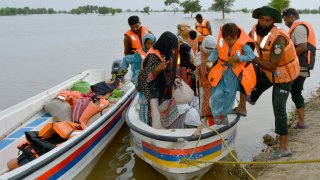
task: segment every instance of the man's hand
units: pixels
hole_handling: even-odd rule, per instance
[[[238,56],[236,55],[232,57],[230,57],[228,58],[228,62],[233,65],[235,63],[240,62],[240,60]]]

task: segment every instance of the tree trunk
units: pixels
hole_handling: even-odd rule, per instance
[[[193,15],[193,14],[192,12],[191,15],[191,19]]]
[[[223,4],[222,8],[222,12],[223,20],[225,17],[224,13],[225,9],[224,4]]]
[[[224,8],[222,11],[222,15],[223,19],[225,19]]]

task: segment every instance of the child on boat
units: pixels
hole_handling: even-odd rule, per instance
[[[137,52],[133,55],[129,55],[125,56],[121,64],[120,72],[126,72],[129,65],[130,63],[132,72],[131,81],[133,83],[138,87],[137,77],[141,68],[141,63],[146,56],[149,49],[152,47],[156,40],[155,36],[151,34],[146,34],[143,39],[142,42],[142,47],[144,48],[137,50]],[[143,92],[139,91],[139,101],[140,107],[139,112],[140,118],[144,123],[148,124],[148,103],[145,97],[144,96]]]
[[[254,59],[254,52],[248,44],[253,43],[253,41],[245,32],[242,28],[233,23],[228,23],[223,25],[219,33],[217,43],[217,48],[212,51],[208,59],[215,64],[211,69],[208,76],[208,79],[212,87],[211,92],[211,110],[215,124],[228,124],[228,119],[227,114],[229,114],[232,107],[233,107],[237,91],[240,89],[240,83],[245,90],[249,93],[253,90],[256,82],[255,75],[252,64],[248,63]],[[249,71],[246,67],[252,68]]]
[[[142,49],[138,49],[133,55],[128,55],[124,57],[120,66],[120,72],[125,73],[126,73],[130,63],[131,65],[131,69],[132,73],[131,78],[131,82],[135,84],[136,85],[137,80],[137,76],[139,72],[141,67],[141,63],[144,58],[145,58],[148,51],[153,45],[155,43],[156,39],[156,38],[154,35],[150,34],[146,34],[142,40]]]

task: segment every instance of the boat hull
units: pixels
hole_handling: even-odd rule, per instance
[[[115,105],[111,106],[106,112],[78,135],[70,139],[59,146],[38,158],[14,170],[0,176],[0,179],[69,179],[74,178],[81,174],[82,178],[84,178],[89,174],[101,153],[107,148],[109,144],[116,135],[124,123],[125,119],[125,112],[136,93],[134,86],[131,82],[126,92]],[[39,118],[53,118],[49,115],[45,114]]]
[[[135,110],[134,106],[137,101],[134,101],[129,109],[125,120],[130,128],[130,137],[131,145],[136,155],[146,162],[163,175],[170,179],[186,179],[199,178],[209,171],[213,163],[205,163],[211,161],[217,161],[224,157],[229,153],[228,148],[224,145],[220,136],[209,130],[203,132],[202,137],[195,137],[190,134],[196,129],[174,130],[157,130],[150,127],[145,127],[132,118],[139,118],[133,115]],[[227,144],[232,147],[235,141],[237,132],[237,124],[239,117],[235,115],[236,119],[227,126],[221,127],[211,127],[217,129]],[[205,161],[202,163],[196,163],[191,161],[191,164],[186,163],[181,160],[186,159]]]

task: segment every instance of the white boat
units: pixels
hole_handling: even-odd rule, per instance
[[[221,137],[208,128],[204,128],[199,141],[199,136],[192,136],[192,133],[196,130],[195,128],[187,129],[155,129],[144,123],[139,118],[139,113],[137,108],[138,96],[136,96],[129,108],[126,115],[126,122],[130,129],[130,137],[131,145],[136,155],[149,164],[156,170],[169,179],[195,179],[200,178],[211,169],[212,163],[198,163],[194,165],[181,162],[181,158],[189,158],[193,160],[210,161],[217,161],[226,156],[229,152],[223,143]],[[228,115],[229,123],[228,125],[214,125],[210,127],[216,130],[224,138],[226,142],[231,148],[234,144],[237,132],[237,124],[240,118],[240,115],[232,115]]]
[[[18,157],[18,151],[17,146],[24,138],[24,131],[35,131],[39,130],[48,122],[52,122],[52,117],[43,110],[44,103],[56,97],[59,92],[63,89],[67,89],[71,88],[73,84],[82,80],[86,81],[92,84],[108,80],[110,76],[106,74],[104,70],[99,69],[85,71],[48,90],[26,100],[1,112],[0,113],[0,175],[0,179],[84,179],[92,169],[97,161],[99,156],[115,136],[124,123],[123,115],[131,102],[136,92],[134,85],[130,82],[125,82],[121,87],[125,94],[114,104],[110,105],[104,110],[102,115],[84,130],[77,135],[50,151],[36,159],[16,169],[6,173],[7,169],[6,163],[11,159]]]

